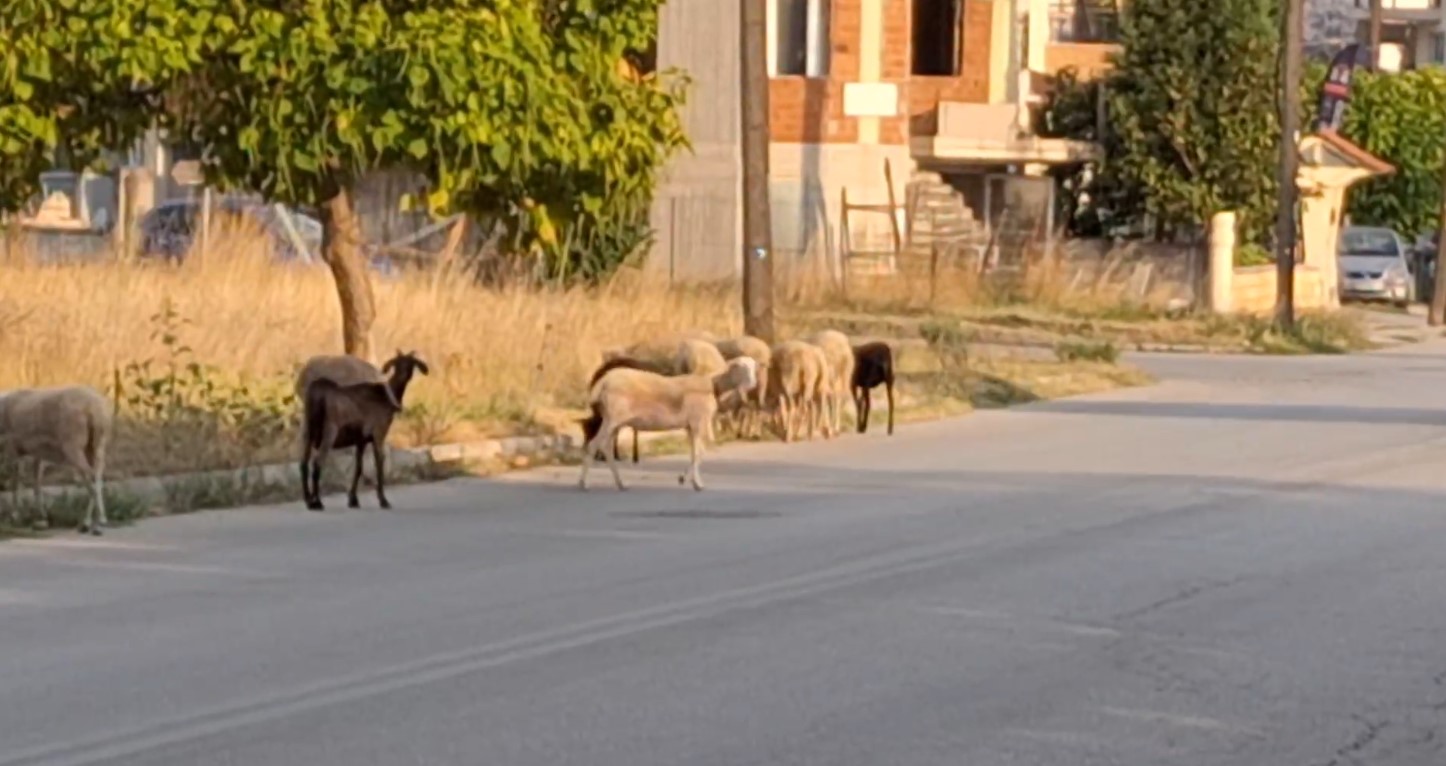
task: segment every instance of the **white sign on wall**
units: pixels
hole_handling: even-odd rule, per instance
[[[877,82],[866,83],[860,82],[844,83],[843,94],[843,110],[846,117],[897,117],[899,96],[897,84]]]

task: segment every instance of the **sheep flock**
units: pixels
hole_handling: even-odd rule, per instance
[[[638,462],[638,432],[683,431],[688,437],[691,460],[678,482],[702,491],[701,456],[721,426],[740,438],[762,438],[769,430],[788,443],[820,434],[829,439],[841,432],[845,390],[853,404],[859,433],[867,431],[873,388],[885,385],[889,404],[888,433],[894,432],[894,369],[892,348],[882,342],[851,346],[847,335],[832,330],[771,345],[751,336],[721,338],[699,330],[655,338],[608,351],[586,384],[588,415],[580,421],[584,437],[580,487],[587,489],[589,472],[596,459],[605,459],[618,489],[627,489],[616,464],[621,460],[618,439],[624,428],[633,431],[632,462]],[[311,510],[321,510],[321,467],[330,451],[352,448],[356,453],[348,495],[349,507],[359,506],[357,491],[367,447],[372,450],[379,506],[390,508],[384,489],[386,439],[414,374],[430,372],[418,354],[399,352],[379,369],[365,360],[347,356],[315,356],[297,374],[295,389],[300,406],[300,465],[303,501]],[[22,475],[33,480],[36,528],[48,526],[40,489],[46,466],[67,468],[82,482],[90,505],[79,530],[96,536],[107,523],[104,489],[106,454],[113,429],[113,407],[102,393],[86,385],[0,391],[0,461],[14,468],[10,509],[17,515]],[[30,474],[20,471],[29,460]]]
[[[704,443],[713,439],[718,426],[730,426],[736,436],[761,438],[767,426],[785,442],[817,437],[831,438],[841,432],[845,390],[853,404],[860,434],[866,432],[874,387],[886,386],[889,405],[888,433],[893,434],[895,377],[892,348],[877,342],[855,347],[841,331],[825,330],[805,340],[790,339],[772,346],[751,336],[723,339],[698,331],[647,340],[625,348],[610,349],[588,384],[589,415],[582,419],[584,461],[578,485],[585,491],[591,466],[599,457],[607,462],[619,491],[627,489],[617,469],[619,433],[626,427],[633,431],[633,463],[638,461],[637,434],[641,431],[685,431],[690,444],[690,464],[678,481],[703,490],[700,465]]]

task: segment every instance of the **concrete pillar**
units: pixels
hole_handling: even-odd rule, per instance
[[[1012,2],[995,1],[992,6],[990,62],[989,69],[989,103],[994,104],[1009,103],[1012,94],[1011,75],[1011,44],[1013,40],[1014,7]]]
[[[1337,249],[1340,227],[1340,218],[1344,211],[1345,189],[1341,187],[1326,187],[1302,192],[1301,203],[1303,261],[1305,266],[1315,269],[1319,273],[1324,293],[1324,307],[1339,308],[1339,275]]]
[[[859,13],[861,18],[860,30],[858,82],[879,82],[882,76],[884,11],[883,0],[861,0]],[[858,143],[866,145],[880,144],[881,122],[878,117],[870,116],[857,117],[858,133]]]
[[[1046,71],[1046,50],[1049,43],[1050,28],[1049,9],[1049,0],[1027,0],[1025,12],[1027,16],[1027,30],[1026,35],[1027,49],[1025,53],[1025,66],[1029,69],[1041,73]]]
[[[1213,216],[1210,224],[1208,280],[1211,310],[1216,313],[1230,313],[1233,309],[1233,291],[1234,259],[1236,243],[1236,214],[1232,212],[1220,212]]]

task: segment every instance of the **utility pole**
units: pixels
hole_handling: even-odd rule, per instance
[[[1446,161],[1443,161],[1442,180],[1441,220],[1438,226],[1436,259],[1431,302],[1428,318],[1429,326],[1440,326],[1446,319],[1446,267],[1443,267],[1443,259],[1446,259]]]
[[[1297,186],[1298,158],[1297,137],[1300,119],[1300,85],[1302,65],[1303,0],[1287,0],[1282,20],[1282,50],[1280,66],[1280,115],[1281,137],[1277,177],[1279,189],[1276,229],[1277,285],[1275,323],[1280,330],[1291,330],[1294,325],[1294,278],[1297,237],[1296,210],[1299,195]]]
[[[766,0],[740,0],[741,64],[740,71],[741,127],[743,189],[743,301],[745,333],[772,344],[774,340],[773,263],[771,248],[771,216],[769,186],[769,105],[767,59]]]
[[[1370,0],[1369,35],[1369,41],[1371,54],[1370,71],[1379,71],[1382,39],[1382,30],[1383,0]]]

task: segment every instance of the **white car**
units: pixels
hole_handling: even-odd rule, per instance
[[[1341,297],[1370,300],[1387,300],[1403,307],[1415,301],[1415,280],[1411,270],[1408,247],[1392,229],[1379,227],[1351,226],[1342,231],[1338,249]]]

